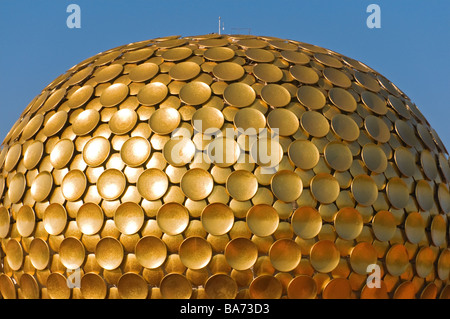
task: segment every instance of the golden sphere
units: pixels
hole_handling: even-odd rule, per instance
[[[78,64],[49,84],[26,108],[4,140],[0,156],[0,230],[1,246],[0,291],[2,298],[409,298],[450,298],[449,271],[450,168],[445,146],[414,103],[393,83],[363,63],[327,49],[297,41],[258,36],[209,34],[200,36],[160,38],[121,46],[101,53]]]

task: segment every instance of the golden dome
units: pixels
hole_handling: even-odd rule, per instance
[[[449,298],[450,251],[449,247],[450,173],[447,151],[438,136],[413,102],[395,85],[367,65],[327,49],[297,41],[258,36],[209,34],[204,36],[162,38],[129,44],[101,53],[78,64],[49,84],[26,108],[4,140],[0,158],[0,228],[1,248],[0,293],[3,298],[417,298]],[[371,272],[378,267],[378,278]]]

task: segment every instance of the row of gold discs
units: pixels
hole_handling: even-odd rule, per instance
[[[109,296],[148,297],[148,284],[159,287],[152,290],[152,297],[192,297],[192,285],[203,287],[193,294],[231,298],[239,294],[259,298],[282,297],[349,296],[362,290],[366,276],[365,267],[381,258],[385,264],[386,274],[379,295],[409,296],[424,288],[422,295],[435,296],[448,278],[449,256],[446,241],[446,217],[438,212],[449,212],[448,162],[442,153],[445,149],[419,112],[396,87],[380,76],[374,77],[362,63],[305,44],[263,39],[206,38],[202,39],[167,39],[149,47],[146,42],[110,51],[81,63],[68,78],[64,75],[49,86],[53,92],[46,91],[25,109],[23,120],[13,128],[6,140],[12,141],[2,154],[3,170],[7,186],[2,213],[2,233],[6,237],[11,227],[15,237],[2,249],[7,253],[6,273],[17,278],[23,293],[36,296],[39,285],[46,286],[49,297],[66,297],[71,295],[63,275],[66,269],[82,268],[86,273],[82,278],[81,293],[83,297],[105,297],[110,284]],[[263,147],[273,146],[279,150],[270,157],[280,170],[272,175],[262,173],[264,166],[252,149],[246,129],[279,129],[279,142],[269,138],[261,139]],[[219,145],[227,145],[228,162],[212,153]],[[182,127],[190,138],[170,139],[167,135]],[[17,276],[23,266],[29,264],[40,275]],[[1,276],[2,291],[15,292],[11,279]],[[229,127],[243,129],[236,142],[224,132]],[[205,136],[222,128],[222,137],[205,141]],[[431,241],[426,240],[425,228],[431,225]],[[373,292],[364,288],[360,295],[370,296]],[[17,223],[9,225],[10,212]],[[404,219],[405,234],[398,228]],[[416,257],[413,271],[410,254]]]

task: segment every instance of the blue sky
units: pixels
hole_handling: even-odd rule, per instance
[[[450,1],[446,0],[340,0],[270,0],[209,0],[144,0],[0,0],[0,133],[0,142],[27,105],[48,83],[74,65],[95,54],[123,44],[170,35],[188,36],[217,32],[219,15],[224,23],[223,33],[249,33],[270,36],[301,41],[322,46],[363,62],[376,70],[393,82],[414,101],[450,150],[450,101]],[[81,29],[70,29],[66,26],[67,6],[73,3],[81,7]],[[381,29],[370,29],[366,26],[367,6],[373,3],[381,7]]]

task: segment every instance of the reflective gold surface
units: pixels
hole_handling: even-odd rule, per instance
[[[449,268],[450,167],[447,150],[415,104],[390,81],[366,65],[327,49],[301,42],[267,37],[211,34],[206,36],[160,38],[122,46],[99,54],[70,69],[61,79],[48,85],[28,106],[5,138],[0,153],[0,294],[1,298],[76,298],[93,299],[116,298],[292,298],[449,298]],[[381,268],[380,288],[370,288],[368,267],[376,264]],[[66,284],[73,273],[79,277],[77,288]]]

